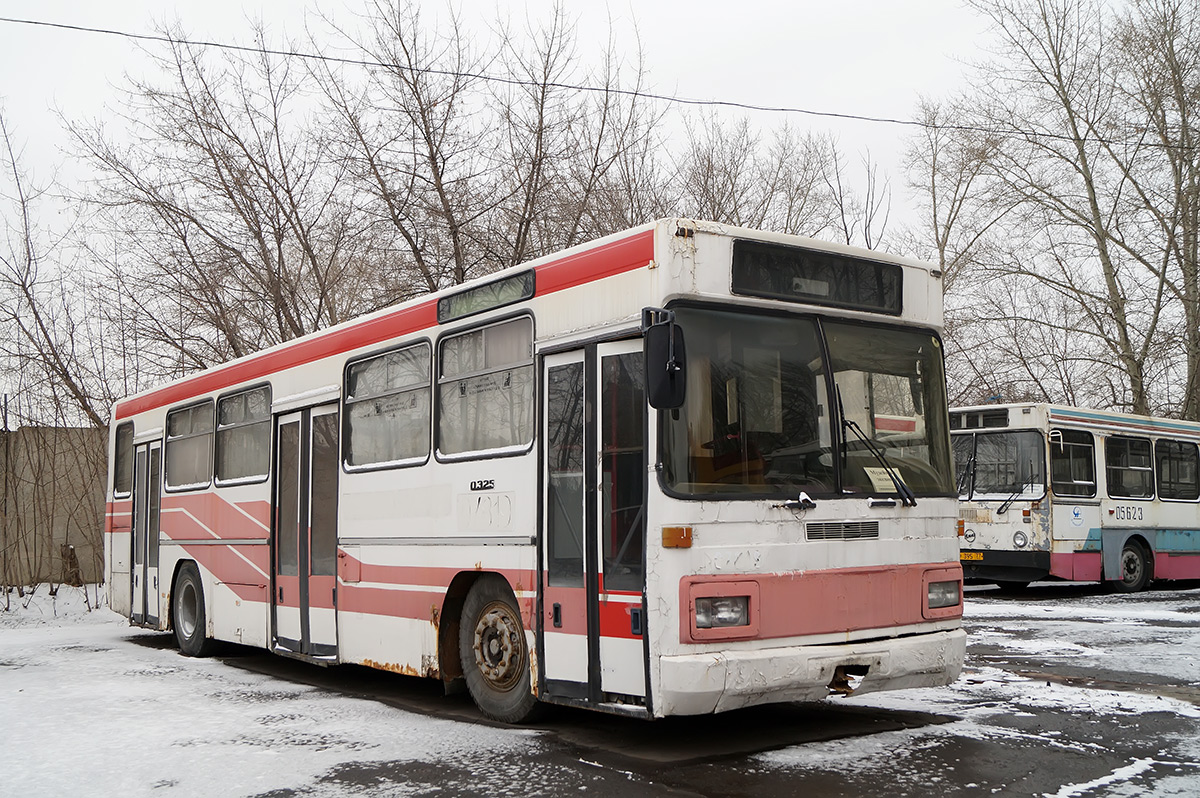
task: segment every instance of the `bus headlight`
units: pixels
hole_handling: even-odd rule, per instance
[[[695,624],[697,629],[704,629],[745,626],[749,625],[749,596],[723,596],[721,597],[701,597],[695,599]]]
[[[1013,537],[1013,543],[1016,548],[1025,548],[1028,544],[1028,536],[1022,531],[1017,531]]]
[[[944,608],[958,605],[960,600],[959,593],[959,583],[954,581],[929,582],[927,597],[927,604],[930,609]]]

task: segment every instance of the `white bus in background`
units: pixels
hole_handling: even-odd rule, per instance
[[[718,712],[754,704],[813,699],[837,693],[948,684],[958,676],[964,653],[954,485],[942,361],[940,274],[926,264],[800,238],[683,220],[662,220],[333,327],[120,401],[112,419],[106,556],[113,606],[138,626],[173,631],[184,654],[207,655],[216,641],[233,641],[316,663],[352,663],[465,684],[485,715],[522,721],[540,700],[647,717]]]
[[[1140,591],[1153,579],[1200,579],[1200,424],[1045,404],[1014,404],[951,409],[950,419],[960,497],[961,556],[965,577],[1018,588],[1045,578],[1102,582],[1120,592]]]

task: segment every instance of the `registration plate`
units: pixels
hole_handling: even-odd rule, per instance
[[[980,561],[984,558],[982,552],[960,552],[960,560],[965,561]]]

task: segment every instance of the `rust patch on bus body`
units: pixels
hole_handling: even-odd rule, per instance
[[[430,615],[430,620],[433,627],[436,631],[440,629],[440,612],[437,606],[431,604]]]
[[[406,664],[384,663],[368,659],[362,662],[363,666],[408,676],[420,676],[417,670],[410,665]]]

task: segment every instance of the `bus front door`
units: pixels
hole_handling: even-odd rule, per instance
[[[275,646],[278,651],[318,660],[337,660],[336,595],[336,550],[338,491],[338,411],[336,403],[279,415],[276,419],[276,460],[273,517],[273,605]]]
[[[158,441],[136,447],[134,455],[133,510],[132,529],[131,622],[156,629],[159,622],[160,609],[159,573],[159,540],[161,505],[161,445]]]
[[[646,678],[644,564],[646,467],[645,440],[646,423],[641,340],[588,346],[583,350],[547,356],[543,360],[542,541],[541,613],[539,629],[544,696],[593,703],[644,704]]]

